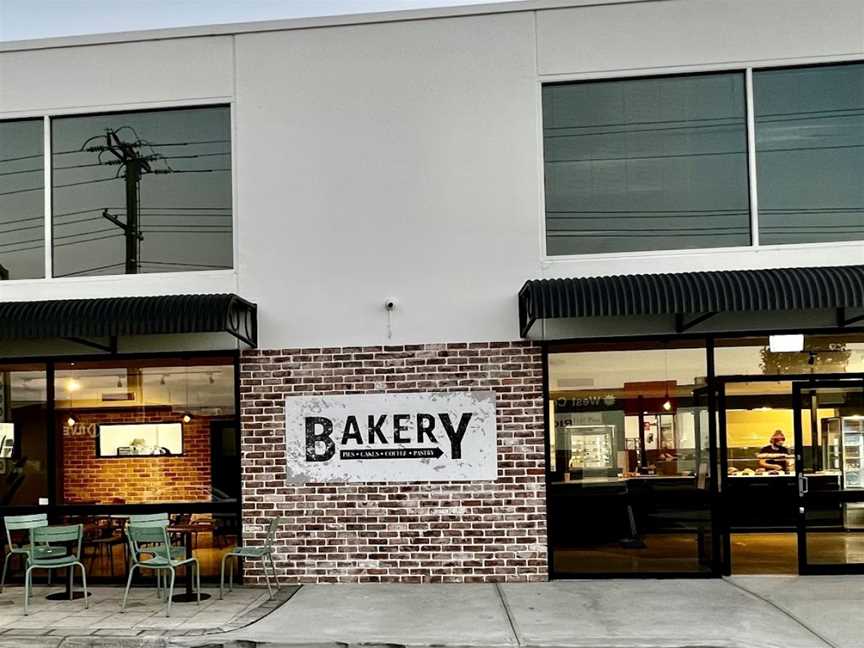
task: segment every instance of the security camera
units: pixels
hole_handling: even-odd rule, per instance
[[[391,297],[386,299],[384,303],[384,308],[388,311],[392,311],[396,309],[397,305],[397,300]]]

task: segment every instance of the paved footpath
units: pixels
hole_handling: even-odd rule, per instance
[[[232,631],[204,636],[162,637],[148,642],[140,637],[68,637],[51,648],[89,648],[95,646],[139,648],[282,648],[391,647],[588,648],[864,648],[864,576],[824,577],[740,577],[728,580],[598,580],[496,585],[306,585],[288,601],[254,623]],[[7,642],[0,635],[0,647],[49,646],[49,642]]]
[[[864,576],[843,577],[743,577],[727,580],[611,580],[561,581],[533,584],[481,585],[319,585],[303,587],[288,603],[251,626],[220,636],[222,646],[254,646],[263,641],[278,646],[356,644],[383,644],[407,646],[508,646],[580,648],[864,648]],[[177,645],[194,646],[193,642],[180,639]]]

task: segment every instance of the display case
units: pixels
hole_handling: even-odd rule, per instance
[[[563,429],[569,443],[568,471],[571,479],[578,479],[594,476],[598,477],[617,476],[618,470],[615,461],[615,425],[570,425]]]
[[[841,488],[846,489],[859,489],[864,488],[864,470],[862,470],[862,458],[864,458],[864,416],[848,416],[827,418],[822,420],[822,430],[823,468],[827,471],[839,471],[842,475],[842,481]]]

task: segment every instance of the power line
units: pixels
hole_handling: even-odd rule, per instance
[[[147,229],[146,232],[156,234],[156,233],[163,234],[167,233],[174,234],[230,234],[233,232],[229,229],[222,231],[206,230],[202,231],[198,230],[179,230],[165,229],[167,230],[159,229]]]
[[[38,220],[44,220],[44,216],[35,216],[31,217],[27,217],[18,219],[0,220],[0,225],[7,225],[22,222],[28,222]]]
[[[34,159],[44,157],[44,152],[32,155],[21,156],[6,158],[0,158],[0,163],[5,162],[10,162],[23,160],[30,159]]]
[[[13,171],[4,172],[0,172],[0,176],[5,176],[21,174],[27,173],[44,172],[44,167],[39,167],[39,168],[19,170]]]
[[[105,208],[98,207],[96,208],[91,208],[74,211],[68,212],[58,213],[54,213],[53,215],[54,219],[62,217],[75,215],[92,212],[100,212]]]
[[[115,238],[121,234],[119,233],[88,239],[68,241],[61,243],[57,243],[52,247],[56,248],[105,240]],[[4,254],[8,254],[17,253],[35,250],[40,250],[44,249],[44,239],[34,239],[36,240],[22,241],[17,242],[13,244],[21,244],[38,242],[43,244],[39,245],[12,250],[8,250],[4,251]],[[13,245],[11,242],[9,245]],[[1,246],[5,244],[0,244]]]
[[[174,211],[185,210],[204,210],[208,211],[229,210],[233,208],[227,206],[225,207],[187,206],[178,206],[174,207],[162,206],[156,206],[152,207],[141,207],[142,210],[170,210]],[[108,208],[111,209],[120,209],[118,208]]]
[[[26,226],[22,227],[18,227],[6,230],[0,230],[0,234],[7,234],[19,232],[27,230],[40,229],[44,228],[44,224],[37,224],[39,225]]]
[[[156,261],[142,261],[141,263],[145,265],[175,266],[182,267],[197,267],[219,269],[230,269],[230,266],[209,264],[189,263],[178,262]]]
[[[103,217],[100,215],[85,218],[77,219],[60,223],[55,223],[53,227],[61,227],[97,220],[101,221]]]
[[[230,225],[226,224],[193,223],[186,222],[179,222],[175,223],[155,223],[148,227],[145,231],[155,231],[150,228],[188,228],[211,229],[226,229],[230,232]]]
[[[35,191],[41,191],[44,189],[44,185],[40,185],[36,187],[21,189],[3,192],[0,192],[0,196],[17,194]]]
[[[75,241],[68,241],[63,243],[55,244],[54,247],[61,247],[78,244],[99,241],[117,237],[121,235],[120,233],[115,233],[107,236],[98,237],[91,239],[86,239]]]
[[[115,267],[124,265],[126,262],[117,262],[119,263],[108,264],[100,266],[88,268],[67,273],[53,275],[56,277],[64,277],[73,276],[86,273]]]
[[[115,180],[122,179],[121,175],[116,177],[104,178],[85,181],[70,183],[53,185],[53,189],[82,185]]]
[[[115,231],[114,228],[106,228],[102,229],[94,230],[91,231],[52,237],[56,240],[67,239],[82,236],[94,234],[98,234],[106,232],[111,232]]]
[[[167,174],[188,173],[201,173],[222,172],[226,172],[231,171],[230,167],[226,168],[211,169],[179,170],[157,170],[153,172],[156,174],[163,175]]]
[[[199,154],[180,155],[170,156],[160,156],[160,159],[191,159],[208,157],[227,156],[231,156],[231,150],[226,152],[203,153]]]
[[[148,146],[153,147],[164,147],[185,146],[209,144],[224,143],[230,143],[230,139],[221,139],[217,140],[211,140],[195,141],[179,142],[157,143],[148,143]]]

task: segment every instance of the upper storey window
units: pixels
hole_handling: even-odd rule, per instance
[[[29,119],[0,122],[0,280],[38,278],[44,277],[45,233],[44,201],[43,128],[43,119]]]
[[[864,63],[843,64],[662,77],[550,84],[543,87],[546,254],[562,255],[791,244],[864,240],[864,185],[859,181],[864,165]]]
[[[52,118],[53,214],[53,273],[56,277],[181,271],[231,268],[233,255],[230,114],[228,106],[207,107]]]
[[[864,105],[864,64],[854,64],[758,71],[754,73],[755,98],[756,150],[759,196],[759,226],[761,243],[770,244],[857,240],[864,239]]]
[[[675,77],[546,85],[543,96],[546,185],[547,252],[552,255],[749,245],[749,221],[745,85],[742,72]]]

